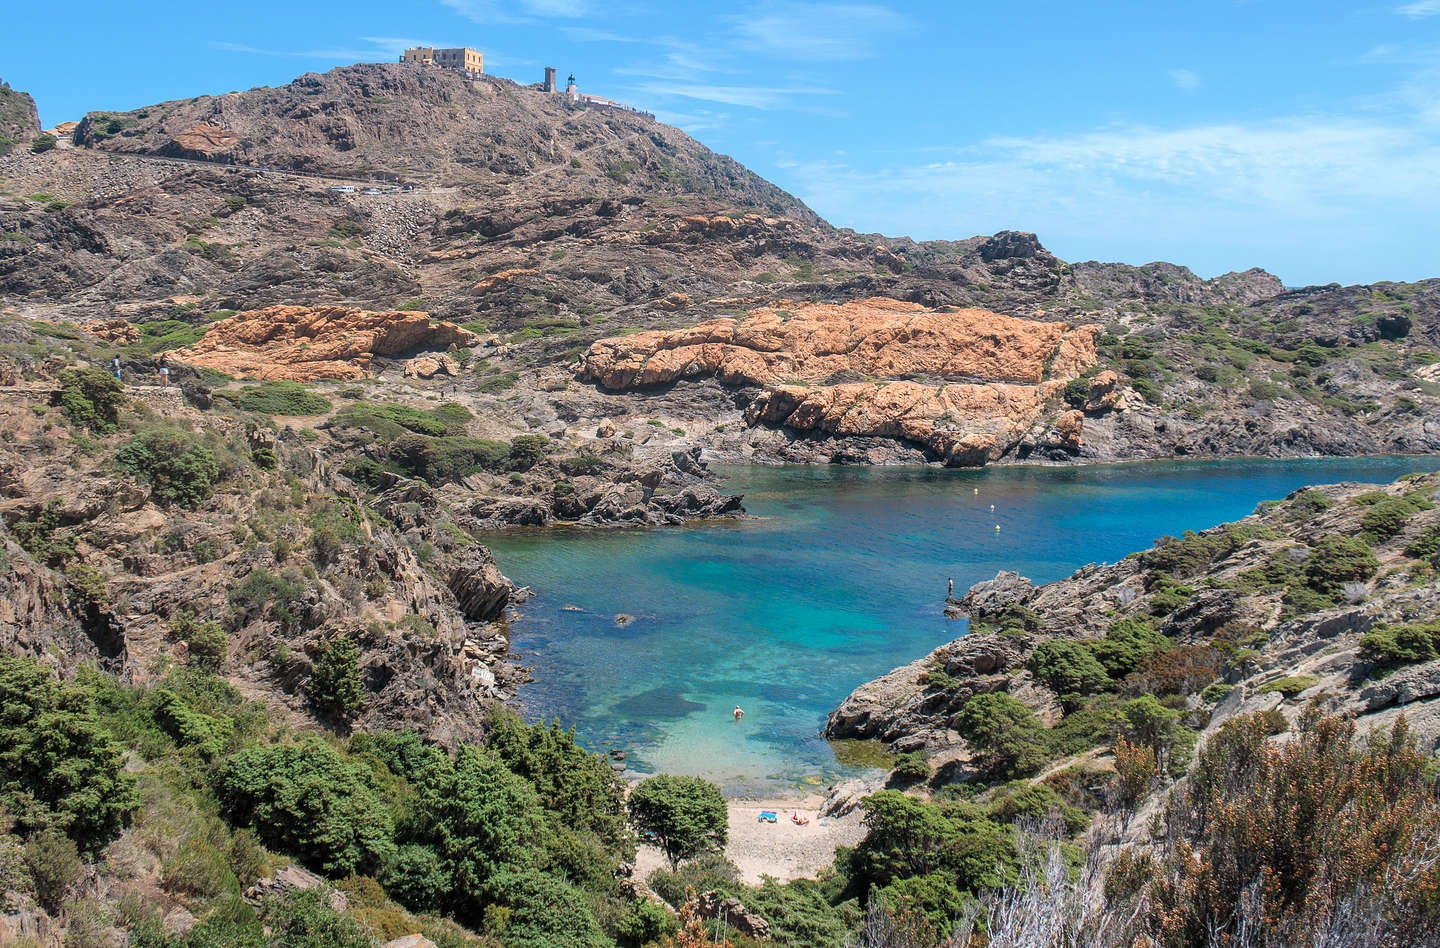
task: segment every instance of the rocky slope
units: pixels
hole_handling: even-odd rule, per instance
[[[1083,693],[1168,696],[1206,736],[1235,713],[1279,711],[1291,719],[1307,704],[1355,717],[1361,732],[1387,727],[1403,712],[1424,746],[1440,738],[1440,663],[1429,645],[1409,654],[1393,646],[1394,639],[1429,635],[1440,607],[1436,554],[1440,546],[1440,475],[1417,475],[1381,488],[1347,483],[1300,490],[1238,522],[1175,538],[1113,564],[1090,564],[1066,579],[1038,587],[1015,573],[1003,572],[947,605],[947,614],[970,619],[970,632],[917,661],[859,687],[828,717],[827,736],[875,738],[901,750],[920,749],[963,774],[970,756],[965,739],[954,730],[956,713],[975,695],[1003,690],[1031,707],[1047,725],[1060,726],[1084,699],[1067,691],[1079,678],[1056,674],[1036,653],[1046,643],[1077,642],[1110,663],[1127,635],[1131,646],[1156,657],[1132,666],[1111,684],[1085,684]]]

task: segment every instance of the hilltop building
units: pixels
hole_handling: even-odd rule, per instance
[[[436,65],[460,71],[469,75],[483,75],[483,54],[479,51],[470,48],[438,49],[432,47],[406,48],[402,57],[401,62]]]
[[[654,115],[621,102],[600,96],[579,93],[576,78],[572,72],[568,78],[564,93],[567,103],[573,106],[600,109],[608,109],[626,112],[654,119]],[[556,89],[555,75],[556,71],[554,67],[545,67],[545,77],[540,89],[546,93],[554,93]]]

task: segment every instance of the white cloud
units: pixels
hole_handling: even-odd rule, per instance
[[[839,225],[926,238],[955,238],[1004,229],[1034,230],[1063,256],[1106,256],[1142,263],[1175,250],[1201,273],[1268,265],[1289,280],[1374,279],[1373,272],[1355,272],[1356,259],[1378,248],[1403,248],[1386,256],[1395,277],[1434,275],[1421,240],[1400,241],[1396,235],[1425,232],[1440,209],[1440,131],[1424,114],[1410,113],[1354,117],[1322,115],[1172,129],[1120,125],[1069,136],[997,137],[954,151],[950,160],[864,171],[842,161],[809,161],[781,174],[799,196]]]
[[[1174,84],[1179,88],[1186,91],[1193,91],[1201,85],[1201,79],[1199,75],[1188,69],[1181,68],[1169,70],[1169,76]]]
[[[885,6],[865,3],[780,3],[753,6],[747,13],[732,18],[741,44],[746,47],[778,57],[810,61],[839,61],[863,58],[871,54],[875,38],[904,30],[908,24],[906,18]]]
[[[361,41],[370,45],[362,47],[337,47],[302,49],[295,50],[260,47],[231,42],[213,41],[208,44],[213,48],[229,52],[278,57],[325,60],[344,62],[361,62],[390,61],[407,47],[435,44],[411,38],[383,37],[360,37]]]
[[[836,94],[836,90],[816,87],[765,87],[731,86],[696,83],[644,83],[638,87],[639,91],[658,97],[670,95],[691,99],[764,110],[775,110],[793,104],[796,97]]]
[[[1440,0],[1418,0],[1395,8],[1398,14],[1411,18],[1423,18],[1440,14]]]
[[[499,0],[440,0],[443,4],[476,23],[523,23],[532,22],[537,18],[577,18],[585,16],[589,11],[586,0]]]

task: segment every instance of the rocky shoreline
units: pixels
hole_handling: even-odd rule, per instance
[[[918,660],[859,687],[828,716],[826,737],[876,739],[897,752],[920,751],[953,780],[973,769],[967,741],[956,730],[956,715],[974,696],[1002,691],[1022,702],[1048,727],[1062,722],[1074,697],[1057,688],[1035,656],[1045,642],[1088,643],[1102,653],[1118,629],[1145,629],[1157,648],[1185,650],[1202,684],[1219,678],[1214,696],[1189,695],[1186,709],[1207,734],[1234,714],[1280,710],[1291,716],[1307,701],[1356,718],[1361,731],[1387,727],[1403,712],[1421,742],[1440,740],[1440,661],[1421,662],[1382,679],[1366,632],[1401,627],[1440,614],[1440,593],[1426,559],[1440,523],[1433,498],[1440,489],[1440,475],[1416,475],[1385,486],[1341,484],[1301,489],[1237,522],[1161,542],[1114,564],[1087,564],[1068,578],[1037,587],[1015,572],[1002,572],[947,603],[946,615],[970,620],[970,631]],[[1317,579],[1336,549],[1361,567],[1347,582]]]

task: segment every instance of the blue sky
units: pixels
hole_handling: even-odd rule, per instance
[[[582,89],[645,107],[796,194],[838,226],[918,238],[958,238],[1005,229],[1034,230],[1049,249],[1069,260],[1177,261],[1204,275],[1262,265],[1290,284],[1440,277],[1440,0],[1392,0],[1366,4],[1289,0],[1182,2],[791,2],[660,3],[637,0],[415,0],[403,4],[371,2],[117,3],[56,1],[18,5],[0,42],[0,76],[35,95],[46,125],[96,109],[137,107],[170,98],[272,85],[349,62],[391,60],[406,44],[467,45],[484,50],[488,72],[526,82],[538,80],[546,64],[577,75]]]

